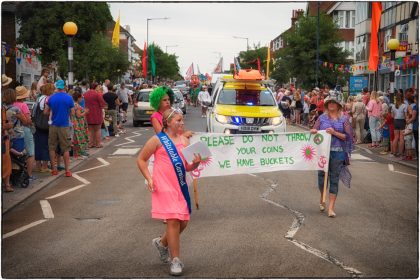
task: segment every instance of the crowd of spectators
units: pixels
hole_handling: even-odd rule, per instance
[[[57,80],[54,84],[49,78],[49,71],[44,69],[38,82],[34,82],[29,89],[19,85],[10,78],[2,74],[2,186],[6,192],[10,192],[17,186],[27,187],[15,176],[21,176],[17,169],[24,167],[29,183],[38,178],[32,173],[49,173],[54,176],[64,169],[65,176],[70,177],[72,176],[69,166],[70,159],[79,160],[89,156],[89,150],[103,148],[103,142],[108,140],[112,137],[118,137],[125,132],[123,125],[127,120],[127,109],[132,100],[133,91],[126,88],[124,84],[118,86],[112,85],[108,79],[101,83],[83,81],[69,89],[63,80]],[[144,84],[137,87],[144,88],[148,86]],[[22,165],[16,165],[21,161]]]
[[[362,92],[355,95],[351,95],[345,98],[342,93],[326,88],[322,89],[316,88],[310,91],[305,91],[299,88],[282,88],[280,87],[276,89],[276,99],[279,107],[287,121],[287,124],[294,124],[301,125],[312,128],[318,117],[324,113],[324,100],[329,96],[334,96],[340,101],[343,106],[343,112],[349,119],[353,127],[355,144],[368,143],[370,148],[384,148],[379,153],[383,155],[389,154],[389,156],[398,158],[402,160],[412,160],[418,158],[418,92],[411,88],[404,90],[400,89],[390,96],[389,92],[374,91],[370,91],[365,87]]]

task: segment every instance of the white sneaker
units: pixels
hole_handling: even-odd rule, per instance
[[[183,264],[178,257],[176,257],[171,261],[170,268],[170,274],[174,276],[177,276],[182,275],[184,265]]]
[[[168,247],[164,247],[161,243],[161,237],[159,237],[152,240],[152,244],[157,248],[160,256],[160,260],[164,263],[169,263],[170,260],[169,255],[169,251]]]
[[[116,137],[120,137],[120,135],[118,134],[113,135]]]

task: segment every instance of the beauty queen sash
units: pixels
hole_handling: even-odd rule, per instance
[[[191,214],[191,205],[189,193],[188,188],[186,181],[186,173],[184,165],[181,158],[178,153],[176,147],[172,141],[167,135],[166,133],[162,132],[156,135],[157,136],[168,154],[170,158],[174,168],[180,187],[183,195],[187,203],[188,209]]]

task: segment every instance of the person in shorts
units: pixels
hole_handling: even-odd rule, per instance
[[[57,91],[49,98],[44,111],[45,114],[52,112],[51,124],[49,128],[49,136],[48,140],[50,157],[51,159],[52,175],[58,175],[56,155],[56,150],[59,146],[63,156],[65,168],[65,177],[71,177],[72,175],[69,169],[70,163],[70,157],[69,152],[71,148],[70,116],[75,114],[74,107],[74,102],[71,96],[65,92],[65,82],[62,80],[58,80],[55,84]]]

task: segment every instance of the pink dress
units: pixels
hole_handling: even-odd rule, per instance
[[[154,154],[153,179],[155,190],[152,194],[152,218],[159,219],[176,219],[185,221],[191,219],[186,201],[183,195],[174,169],[171,161],[164,147],[160,146]],[[185,167],[186,163],[181,151],[185,147],[182,143],[176,145],[179,156],[180,155]]]

